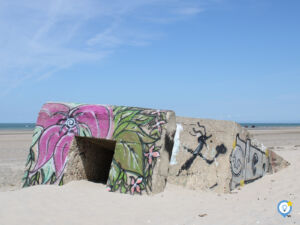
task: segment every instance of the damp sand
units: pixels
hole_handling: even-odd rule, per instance
[[[70,224],[74,225],[105,224],[119,224],[168,224],[172,225],[213,224],[243,225],[250,224],[300,224],[300,128],[289,128],[255,129],[250,131],[255,137],[291,163],[289,167],[275,174],[267,175],[261,179],[229,194],[218,194],[211,192],[206,192],[189,190],[173,185],[167,185],[166,190],[162,193],[152,196],[134,196],[107,192],[105,185],[84,181],[72,182],[61,187],[56,186],[44,185],[20,189],[24,166],[31,140],[32,131],[0,131],[0,225],[23,224],[33,225],[38,224],[61,225]],[[293,210],[290,217],[284,218],[276,212],[277,203],[282,200],[289,200],[293,202]]]

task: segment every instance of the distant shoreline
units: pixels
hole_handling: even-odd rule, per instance
[[[243,127],[244,127],[248,129],[267,129],[294,128],[300,127],[300,123],[238,123]],[[5,130],[10,131],[8,130],[13,130],[13,131],[17,130],[21,131],[22,130],[27,131],[34,130],[35,124],[36,123],[0,123],[0,129],[1,131]]]
[[[277,129],[296,128],[300,128],[300,123],[238,123],[243,127],[249,129]]]
[[[0,123],[0,129],[1,131],[6,130],[22,130],[26,131],[29,130],[29,131],[34,129],[35,125],[35,123]]]

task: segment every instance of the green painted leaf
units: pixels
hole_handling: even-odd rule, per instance
[[[149,171],[149,176],[152,176],[153,172],[152,168],[150,166]]]
[[[123,179],[125,173],[123,172],[125,171],[121,171],[121,172],[118,179],[121,180]]]
[[[113,160],[111,166],[111,168],[109,174],[109,178],[111,183],[109,184],[113,186],[116,182],[119,176],[121,170],[120,169],[117,163]]]
[[[155,139],[150,136],[143,131],[140,127],[135,124],[130,123],[124,130],[118,133],[119,134],[115,136],[115,140],[124,141],[128,142],[129,143],[140,143],[141,141],[146,144],[150,144],[156,142],[157,139]]]
[[[60,182],[59,181],[59,186],[62,186],[63,184],[63,177],[65,176],[62,176]]]
[[[36,174],[36,178],[35,179],[38,184],[41,183],[39,181],[40,177],[40,173],[39,170]]]
[[[42,173],[42,184],[46,184],[50,180],[53,173],[55,174],[55,169],[53,167],[53,158],[51,158],[43,167],[41,171]]]
[[[40,137],[42,133],[43,129],[44,128],[40,126],[36,126],[33,133],[31,148],[36,144]]]
[[[132,122],[131,123],[130,122],[126,128],[126,130],[138,132],[144,132],[142,130],[136,123]]]
[[[143,173],[143,162],[142,164],[143,157],[143,153],[141,144],[137,143],[117,143],[116,146],[115,150],[114,159],[120,163],[121,167],[125,170],[127,170],[137,174],[142,175]]]
[[[152,137],[147,134],[143,132],[144,133],[138,133],[139,136],[143,143],[144,144],[151,144],[156,142],[158,140],[154,137]]]
[[[123,180],[126,185],[127,183],[127,174],[124,172]]]
[[[120,192],[124,193],[128,191],[127,186],[128,178],[127,173],[133,174],[136,176],[144,176],[148,177],[152,175],[152,169],[151,167],[145,170],[144,166],[147,162],[144,156],[144,151],[158,140],[161,135],[157,129],[153,129],[149,134],[145,125],[152,123],[157,117],[157,115],[147,114],[147,112],[138,108],[120,107],[113,107],[115,128],[113,136],[117,142],[113,161],[115,161],[115,166],[112,166],[109,177],[109,184],[114,185],[113,189],[120,189]],[[165,118],[165,114],[161,113],[159,118]],[[145,183],[141,184],[141,188],[145,190]]]
[[[127,126],[131,123],[129,122],[124,122],[126,123],[122,123],[118,125],[114,131],[113,137],[116,138],[119,134],[121,132],[127,128]]]
[[[144,125],[148,124],[156,118],[152,116],[139,115],[136,119],[135,122],[139,125]]]
[[[114,139],[120,142],[135,143],[140,143],[140,141],[139,137],[137,133],[133,131],[128,131],[126,130],[122,132]]]
[[[34,185],[35,183],[35,175],[31,177],[29,183],[31,184],[29,185]]]
[[[121,187],[121,193],[126,193],[127,191],[126,187],[123,185]]]
[[[140,186],[141,190],[145,189],[145,187],[144,183],[142,183],[138,186]]]
[[[91,137],[92,135],[90,130],[88,126],[84,124],[79,124],[79,136],[86,137]]]
[[[122,115],[123,114],[119,113],[118,114],[114,116],[114,127],[117,128],[120,123],[120,119]]]
[[[116,107],[113,109],[114,117],[115,127],[117,127],[117,126],[120,122],[121,118],[124,113],[125,112],[127,111],[127,107],[125,107],[119,106],[121,107]]]
[[[28,169],[27,172],[26,170],[22,179],[23,181],[27,180],[29,173]]]
[[[25,166],[26,168],[29,164],[29,163],[35,160],[34,152],[33,151],[31,147],[29,150],[29,155],[28,153],[27,160]],[[30,166],[31,168],[31,165]]]
[[[153,137],[159,138],[161,135],[158,130],[159,129],[155,129],[151,131],[150,136]]]
[[[165,121],[166,121],[166,113],[161,113],[161,119]]]
[[[114,118],[115,123],[115,127],[116,127],[114,134],[117,135],[120,131],[124,130],[124,128],[131,122],[135,123],[133,122],[137,119],[134,117],[138,117],[141,110],[137,109],[132,109],[134,110],[127,110],[120,112],[116,115],[115,116],[115,120]]]
[[[38,172],[37,172],[32,176],[31,176],[30,180],[30,184],[34,184],[32,185],[36,184],[37,180]]]
[[[55,173],[53,173],[50,180],[50,184],[54,184],[56,180],[56,176]]]
[[[120,171],[118,178],[117,176],[117,179],[115,183],[116,184],[120,185],[120,183],[122,183],[124,172],[123,173],[121,169],[121,173]],[[118,189],[118,188],[117,187],[117,189]]]
[[[43,131],[43,127],[39,126],[36,126],[33,133],[32,141],[31,145],[29,149],[29,152],[25,166],[28,166],[30,162],[35,161],[35,156],[33,150],[32,151],[33,146],[35,146],[39,139]]]
[[[139,136],[140,134],[142,138],[144,143],[152,143],[157,140],[155,139],[149,135],[140,127],[136,124],[134,123],[130,123],[126,129],[126,130],[131,131],[133,131],[139,133]]]
[[[134,117],[141,112],[141,110],[137,110],[135,111],[127,111],[127,112],[123,114],[121,119],[122,123],[125,122],[133,120]]]
[[[41,173],[42,181],[42,185],[44,182],[45,173],[44,175],[44,169],[41,169]]]
[[[22,187],[24,188],[25,187],[29,187],[30,186],[29,183],[29,179],[27,177]]]
[[[118,114],[121,109],[121,106],[113,106],[113,111],[114,115]]]
[[[114,105],[113,110],[114,115],[116,115],[123,112],[124,111],[128,110],[129,109],[131,108],[124,106],[115,106]]]
[[[145,173],[145,177],[148,177],[149,173],[149,169],[147,169]]]

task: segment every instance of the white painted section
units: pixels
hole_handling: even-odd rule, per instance
[[[218,167],[219,163],[218,164],[216,157],[215,160],[214,159],[216,167]]]
[[[267,147],[265,147],[263,143],[261,143],[261,147],[262,151],[266,152]]]
[[[180,133],[183,129],[182,125],[180,124],[176,124],[176,133],[175,135],[173,148],[172,153],[170,164],[173,165],[177,164],[176,157],[179,151],[180,147]]]

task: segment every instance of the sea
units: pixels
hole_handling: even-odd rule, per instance
[[[244,127],[252,128],[273,127],[300,127],[300,123],[239,123],[240,125]],[[0,130],[33,130],[35,126],[35,123],[0,123]]]
[[[271,127],[269,128],[276,127],[300,127],[300,123],[239,123],[241,126],[251,128],[255,128],[255,127],[259,128],[266,127],[266,128]]]
[[[0,123],[0,130],[33,130],[35,126],[35,123]]]

